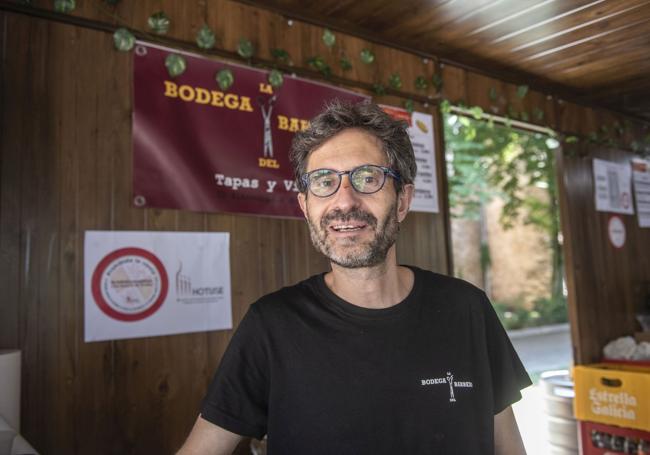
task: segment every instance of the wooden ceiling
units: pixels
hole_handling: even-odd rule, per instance
[[[434,55],[446,61],[515,83],[528,83],[531,87],[593,105],[605,107],[650,121],[650,0],[337,0],[245,0],[250,4],[270,9],[285,15],[360,36],[380,43],[393,45],[426,55]]]

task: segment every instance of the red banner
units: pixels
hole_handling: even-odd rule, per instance
[[[199,211],[217,211],[287,217],[302,217],[296,199],[297,192],[288,155],[294,133],[305,128],[311,118],[319,112],[327,101],[336,98],[357,101],[365,99],[363,95],[287,75],[281,87],[275,89],[267,82],[268,72],[139,42],[134,52],[134,102],[133,125],[134,175],[134,205],[142,207],[172,208]],[[182,54],[188,66],[183,74],[175,78],[169,77],[164,60],[171,53]],[[234,83],[226,90],[220,89],[215,79],[217,72],[228,68],[234,76]]]

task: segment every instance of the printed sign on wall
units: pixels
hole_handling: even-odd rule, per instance
[[[183,209],[198,211],[216,211],[302,218],[296,199],[297,192],[288,153],[294,134],[307,127],[310,119],[322,110],[326,102],[335,98],[358,102],[369,97],[327,85],[286,75],[280,88],[273,88],[267,81],[269,72],[149,44],[138,42],[134,54],[134,94],[133,133],[134,167],[133,195],[135,206]],[[175,78],[169,77],[164,63],[167,55],[172,52],[184,55],[187,63],[187,71]],[[229,70],[234,78],[231,87],[221,89],[214,77],[223,70]]]
[[[94,341],[143,337],[232,328],[229,253],[229,233],[115,231],[86,231],[84,246],[85,318],[85,342]]]
[[[634,209],[632,204],[631,183],[631,170],[629,165],[598,159],[593,159],[593,170],[595,186],[595,203],[597,211],[610,212],[624,214],[634,214]]]
[[[415,192],[410,211],[415,211],[435,213],[439,212],[438,199],[433,128],[433,117],[429,114],[418,112],[410,113],[404,109],[396,107],[381,105],[382,109],[395,118],[404,120],[409,123],[408,133],[413,146],[417,167],[417,175],[415,181]]]

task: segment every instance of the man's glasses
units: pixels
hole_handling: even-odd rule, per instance
[[[357,192],[365,194],[371,194],[380,191],[384,185],[387,175],[398,181],[401,179],[397,172],[387,167],[369,164],[365,164],[346,171],[338,171],[330,169],[317,169],[302,175],[301,179],[304,188],[308,188],[312,194],[318,197],[327,197],[332,195],[337,192],[340,187],[343,175],[348,175],[351,185]]]

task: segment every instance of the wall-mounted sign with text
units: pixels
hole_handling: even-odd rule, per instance
[[[135,206],[180,209],[199,211],[215,211],[302,218],[296,199],[297,191],[288,155],[291,141],[295,133],[307,127],[309,120],[321,110],[326,102],[336,98],[354,101],[365,100],[366,96],[331,86],[286,75],[282,86],[275,88],[268,83],[268,72],[138,41],[134,54],[133,150],[134,154],[133,197]],[[171,53],[182,54],[187,64],[187,70],[177,78],[170,77],[165,66],[165,58]],[[220,89],[215,76],[223,70],[230,70],[233,84],[226,89]]]
[[[85,342],[94,341],[143,337],[232,328],[229,256],[229,233],[117,231],[86,231],[84,244],[85,318]]]
[[[433,119],[432,115],[420,112],[414,112],[410,113],[404,109],[391,106],[381,105],[382,109],[395,118],[403,120],[409,123],[408,133],[413,147],[418,170],[415,182],[415,191],[410,210],[415,211],[435,213],[439,212],[434,142]]]

